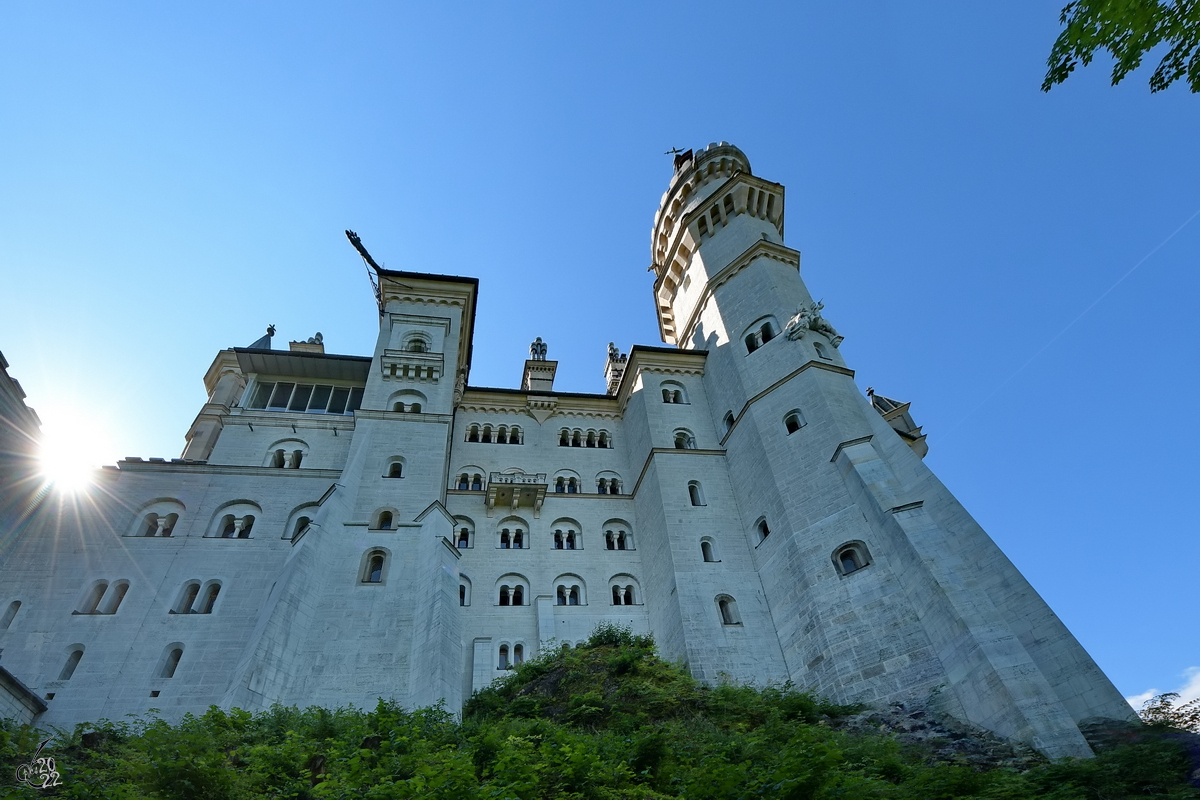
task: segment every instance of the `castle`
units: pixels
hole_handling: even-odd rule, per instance
[[[794,683],[842,702],[919,700],[1056,757],[1091,753],[1077,726],[1086,717],[1129,718],[1131,708],[1057,617],[923,462],[927,444],[904,404],[860,391],[839,349],[841,336],[800,279],[799,253],[783,244],[784,187],[755,176],[741,150],[724,143],[679,155],[652,230],[653,289],[664,346],[634,346],[627,355],[609,345],[606,394],[557,393],[545,343],[534,341],[519,390],[469,384],[478,283],[475,279],[381,269],[362,251],[377,277],[380,325],[375,351],[367,356],[328,355],[319,336],[275,349],[271,332],[250,346],[220,351],[204,377],[209,398],[193,421],[181,459],[129,459],[100,471],[86,502],[9,502],[0,556],[0,681],[5,714],[50,726],[159,709],[168,719],[215,704],[257,710],[275,703],[372,706],[381,695],[412,706],[444,702],[452,711],[510,667],[546,649],[584,640],[600,621],[653,633],[664,658],[682,661],[699,680]]]

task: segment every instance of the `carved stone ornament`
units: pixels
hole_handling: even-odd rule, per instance
[[[454,388],[452,401],[454,408],[460,404],[464,394],[467,382],[467,367],[461,367],[458,371]]]
[[[797,313],[787,323],[784,328],[784,334],[788,340],[793,340],[803,339],[806,332],[818,333],[826,337],[834,348],[838,348],[844,339],[828,321],[824,319],[820,312],[825,307],[821,301],[807,305],[802,304]]]

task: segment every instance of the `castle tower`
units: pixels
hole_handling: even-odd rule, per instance
[[[674,174],[655,218],[652,240],[655,297],[663,340],[686,350],[707,351],[702,373],[709,418],[723,448],[736,524],[743,542],[724,541],[725,551],[745,550],[772,620],[786,674],[770,676],[772,647],[758,642],[764,678],[784,678],[842,701],[877,703],[910,698],[934,701],[953,715],[1033,745],[1053,757],[1091,753],[1076,724],[1092,715],[1127,719],[1131,709],[1079,644],[1004,555],[922,461],[924,438],[906,422],[884,419],[902,413],[892,400],[877,408],[862,395],[839,349],[842,337],[825,318],[800,277],[800,252],[784,246],[784,187],[754,176],[744,153],[722,142],[676,158]],[[703,672],[715,649],[711,643],[687,641],[685,646],[694,671]]]

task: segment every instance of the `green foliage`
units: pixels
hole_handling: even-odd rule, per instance
[[[1157,695],[1146,701],[1138,713],[1143,722],[1152,725],[1200,734],[1200,698],[1175,706],[1173,702],[1179,699],[1179,694],[1172,692]]]
[[[948,763],[929,750],[905,746],[889,734],[839,731],[838,720],[861,709],[831,705],[790,685],[756,688],[725,683],[710,688],[698,685],[683,669],[655,657],[653,641],[613,625],[598,630],[585,646],[549,652],[512,670],[504,679],[471,698],[460,722],[441,707],[408,711],[383,700],[372,710],[275,707],[257,714],[215,708],[172,725],[155,717],[119,723],[104,721],[58,734],[47,750],[56,758],[63,785],[44,791],[0,784],[2,796],[185,800],[262,797],[319,800],[338,798],[428,798],[452,800],[665,800],[672,797],[700,800],[833,800],[975,798],[982,800],[1094,800],[1125,797],[1198,798],[1200,793],[1186,784],[1190,761],[1176,734],[1140,734],[1090,760],[1043,764],[1023,773]],[[7,723],[0,726],[0,774],[8,774],[36,750],[41,732]]]
[[[1149,81],[1152,93],[1164,89],[1179,78],[1185,77],[1192,92],[1200,92],[1200,3],[1195,0],[1073,0],[1061,11],[1060,22],[1066,26],[1053,45],[1042,89],[1047,92],[1056,84],[1063,82],[1079,63],[1088,65],[1098,50],[1106,50],[1113,56],[1112,85],[1116,84],[1141,64],[1143,58],[1150,50],[1164,44],[1169,46]]]

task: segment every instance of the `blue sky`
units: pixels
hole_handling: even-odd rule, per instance
[[[201,377],[219,348],[248,345],[274,322],[281,342],[323,332],[330,352],[369,354],[377,323],[361,263],[341,233],[351,227],[388,268],[478,276],[481,282],[472,384],[516,387],[529,341],[543,335],[559,365],[558,389],[602,392],[605,345],[658,344],[648,267],[651,219],[672,172],[665,150],[727,139],[747,152],[756,174],[787,186],[787,243],[803,252],[802,275],[846,340],[841,349],[863,386],[909,402],[932,447],[927,462],[1005,550],[1126,695],[1200,685],[1200,625],[1197,621],[1197,392],[1200,225],[1200,99],[1181,85],[1153,96],[1145,85],[1154,62],[1113,88],[1104,57],[1046,95],[1039,89],[1062,1],[1011,3],[654,4],[122,3],[7,2],[0,10],[0,346],[51,435],[67,435],[102,464],[129,455],[176,457],[204,395]]]

